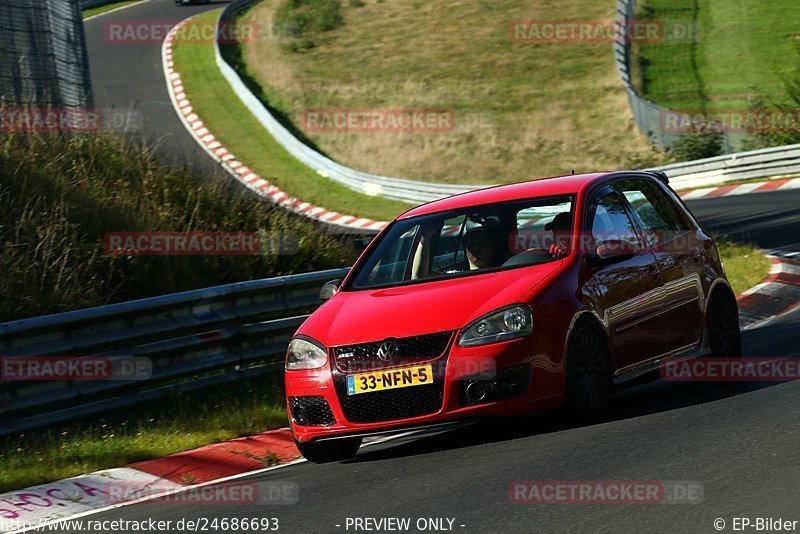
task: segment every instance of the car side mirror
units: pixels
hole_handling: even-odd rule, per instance
[[[598,245],[594,259],[594,263],[598,265],[606,265],[625,261],[634,257],[636,253],[635,249],[629,242],[621,240],[610,240],[602,242]]]
[[[342,280],[340,279],[335,279],[324,284],[320,291],[319,297],[322,302],[326,301],[333,297],[338,291]]]

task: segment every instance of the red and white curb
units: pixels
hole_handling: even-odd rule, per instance
[[[753,193],[757,193],[777,191],[783,191],[793,189],[800,189],[800,178],[795,178],[791,179],[778,179],[767,181],[735,185],[731,185],[680,191],[678,193],[683,200],[691,200],[743,195]]]
[[[33,531],[42,531],[43,527],[151,500],[154,505],[192,504],[199,506],[252,506],[257,503],[273,505],[280,504],[294,504],[299,496],[300,489],[290,482],[276,486],[279,495],[262,495],[253,483],[238,481],[243,478],[304,462],[296,448],[290,429],[284,428],[215,444],[157,459],[135,463],[127,467],[104,470],[63,480],[6,493],[0,495],[0,533],[11,534]],[[410,436],[419,432],[414,430],[388,436],[365,439],[362,448]]]
[[[248,168],[232,153],[218,141],[195,112],[185,92],[180,74],[175,69],[172,49],[175,37],[182,27],[195,17],[191,17],[180,22],[171,29],[162,45],[162,61],[170,97],[181,121],[200,146],[234,178],[256,193],[283,208],[318,222],[340,229],[365,233],[376,233],[389,223],[339,213],[300,200],[286,193]]]
[[[293,463],[299,458],[290,430],[283,428],[254,436],[232,440],[154,460],[139,462],[123,468],[108,469],[47,484],[40,485],[0,495],[0,533],[24,532],[54,521],[78,517],[146,500],[152,500],[201,488],[213,482],[233,480],[243,475]],[[254,495],[244,487],[239,487],[239,492],[227,494],[217,492],[199,493],[190,496],[191,502],[198,505],[235,505],[232,499],[240,498],[243,505],[252,504]],[[167,499],[164,504],[175,502]],[[224,499],[229,502],[216,502]]]
[[[786,314],[792,311],[800,305],[800,263],[779,257],[771,256],[772,264],[769,277],[738,297],[741,322],[744,330],[754,329],[775,318]]]

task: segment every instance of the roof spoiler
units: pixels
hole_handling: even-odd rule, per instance
[[[669,178],[666,173],[665,171],[659,170],[649,170],[647,171],[650,175],[651,174],[657,178],[666,185],[669,185]]]

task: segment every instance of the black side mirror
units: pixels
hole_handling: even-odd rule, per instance
[[[608,265],[628,260],[634,257],[636,253],[635,249],[629,242],[621,240],[608,240],[599,244],[596,250],[596,254],[591,257],[592,263],[597,266]]]
[[[342,279],[335,279],[324,284],[320,291],[319,297],[322,302],[326,301],[333,297],[339,289]]]

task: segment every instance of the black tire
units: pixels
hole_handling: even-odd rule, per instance
[[[303,443],[295,439],[295,443],[302,456],[312,463],[323,463],[343,461],[351,458],[355,456],[362,443],[362,438],[343,438],[328,441]]]
[[[608,349],[605,337],[599,327],[588,321],[580,321],[574,328],[569,339],[567,355],[566,380],[566,390],[567,406],[573,414],[583,419],[592,419],[604,411],[613,392],[613,384],[611,374],[611,367]]]
[[[718,289],[712,294],[707,311],[707,320],[710,348],[713,357],[726,358],[740,358],[742,349],[739,323],[738,304],[731,293],[722,289]]]

